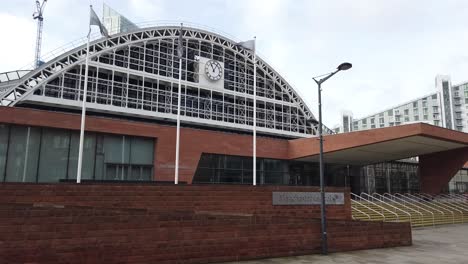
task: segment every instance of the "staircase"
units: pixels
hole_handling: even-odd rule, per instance
[[[389,194],[387,193],[383,195],[375,193],[371,195],[366,193],[352,194],[351,206],[353,219],[365,221],[405,222],[410,222],[413,227],[431,226],[449,224],[464,223],[468,222],[468,200],[466,196],[456,195],[445,195],[433,196],[426,194]]]

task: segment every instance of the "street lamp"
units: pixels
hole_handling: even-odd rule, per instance
[[[323,150],[322,115],[321,92],[321,84],[327,80],[340,71],[344,71],[349,69],[352,67],[352,63],[344,62],[338,66],[336,70],[330,73],[312,78],[317,83],[318,87],[318,95],[319,117],[319,140],[320,144],[319,161],[320,180],[321,210],[321,220],[322,242],[322,254],[328,254],[327,235],[326,226],[326,213],[325,202],[324,179]],[[318,77],[324,77],[322,78],[317,80]]]

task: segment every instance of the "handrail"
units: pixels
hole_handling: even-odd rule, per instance
[[[367,213],[366,213],[356,208],[351,207],[352,210],[355,210],[365,215],[365,217],[366,215],[368,219],[371,220],[370,214],[369,216]]]
[[[452,214],[452,222],[455,223],[455,215],[453,211],[447,210],[443,208],[441,209],[440,206],[438,206],[432,203],[432,201],[424,201],[419,198],[416,196],[409,193],[407,193],[405,194],[409,197],[411,197],[417,200],[419,199],[421,203],[427,206],[432,207],[433,207],[438,210],[444,212],[443,210],[447,211]],[[445,216],[445,213],[442,214]]]
[[[440,199],[441,198],[445,200],[449,200],[463,203],[465,202],[459,197],[455,195],[449,194],[439,194],[437,197],[437,199]]]
[[[392,200],[392,198],[397,198],[395,196],[390,194],[391,193],[384,193],[383,196],[386,197],[387,195],[391,198],[388,198],[388,199]]]
[[[461,201],[462,202],[468,204],[468,197],[467,197],[463,195],[457,194],[450,194],[452,195],[459,198]]]
[[[410,213],[397,207],[385,202],[381,200],[379,201],[381,202],[392,207],[392,208],[396,208],[394,209],[401,211],[409,216],[410,220],[411,223],[412,221],[412,217]],[[380,196],[385,199],[387,199],[393,202],[395,202],[391,200],[378,193],[373,193],[372,197],[373,196],[376,195]],[[422,213],[418,212],[413,209],[410,210],[412,210],[422,215],[420,216],[423,217]],[[407,207],[406,205],[405,207]]]
[[[455,207],[462,210],[468,210],[468,205],[465,206],[464,204],[462,205],[459,204],[458,198],[455,198],[455,199],[450,196],[448,196],[444,194],[440,194],[438,195],[433,197],[433,201],[436,201],[437,203],[441,203],[447,206]],[[420,195],[427,196],[431,196],[427,194],[422,194]],[[443,199],[440,199],[441,198]]]
[[[464,216],[462,211],[457,208],[454,207],[449,204],[443,204],[443,203],[436,200],[432,197],[430,197],[427,195],[423,194],[419,194],[419,196],[426,197],[428,197],[432,199],[430,202],[436,204],[441,207],[446,207],[450,209],[446,209],[452,212],[453,218],[453,223],[455,223],[455,215],[452,210],[454,210],[460,213],[462,217],[462,222],[464,222]]]
[[[439,212],[440,213],[445,217],[445,213],[444,212],[430,206],[422,203],[408,196],[402,195],[404,194],[397,193],[394,195],[399,195],[406,198],[423,206],[430,208],[435,211]]]
[[[420,210],[426,211],[427,212],[431,214],[432,215],[433,225],[434,227],[435,225],[435,216],[433,212],[424,208],[413,203],[411,204]],[[394,194],[394,195],[396,199],[397,198],[403,201],[408,203],[409,202],[404,199],[397,197],[397,195],[403,196],[404,198],[404,196],[398,193]]]
[[[438,195],[443,198],[445,199],[440,202],[445,203],[447,203],[448,202],[452,204],[452,206],[455,206],[462,209],[463,210],[468,212],[468,204],[466,204],[458,199],[459,198],[451,198],[450,196],[442,195]]]
[[[363,199],[372,204],[382,209],[382,211],[384,210],[390,212],[390,213],[395,215],[397,218],[398,221],[399,219],[399,215],[394,212],[391,211],[386,208],[375,203],[374,202],[364,198],[364,197],[361,196],[363,193],[361,193],[361,195],[352,194],[355,196],[357,196],[362,199]],[[372,197],[370,196],[366,193],[364,193],[365,194],[369,197]]]
[[[360,202],[359,202],[355,200],[351,202],[354,203],[352,202],[356,203],[366,208],[367,209],[368,209],[382,216],[383,217],[383,221],[387,220],[386,219],[385,215],[365,205]]]
[[[422,222],[424,218],[424,214],[420,211],[421,209],[431,214],[433,219],[433,225],[435,225],[435,219],[434,214],[430,211],[413,204],[411,204],[419,210],[417,210],[415,209],[406,205],[407,201],[404,200],[389,193],[383,193],[385,194],[381,196],[385,198],[386,199],[388,199],[393,202],[403,206],[408,209],[421,215],[421,222]],[[386,196],[390,196],[392,198],[390,198]]]

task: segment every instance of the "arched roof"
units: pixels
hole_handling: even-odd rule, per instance
[[[14,106],[27,98],[49,81],[69,70],[77,65],[84,64],[86,57],[86,44],[66,52],[45,63],[38,68],[28,73],[10,87],[4,89],[0,96],[0,105],[9,106]],[[100,56],[118,49],[160,39],[177,39],[179,32],[179,27],[175,26],[158,26],[156,27],[144,28],[129,32],[113,35],[108,38],[101,38],[90,43],[90,53],[89,57],[90,61],[96,60]],[[191,27],[183,27],[184,39],[192,40],[205,41],[222,46],[225,49],[244,57],[246,61],[253,62],[253,56],[251,52],[236,45],[236,42],[228,38],[215,33],[204,30]],[[257,71],[261,71],[272,80],[281,88],[282,92],[288,96],[290,101],[295,105],[308,122],[316,119],[302,99],[290,84],[263,60],[257,57]]]

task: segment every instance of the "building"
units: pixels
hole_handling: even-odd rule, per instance
[[[354,119],[351,111],[346,111],[342,113],[342,120],[341,124],[333,128],[334,133],[339,133],[386,127],[395,126],[405,124],[411,124],[417,122],[421,122],[464,132],[468,132],[468,82],[464,82],[456,85],[452,85],[449,76],[443,75],[437,75],[435,82],[435,92],[378,112],[364,117]]]
[[[435,92],[378,112],[361,118],[354,119],[351,111],[342,111],[342,117],[341,124],[333,128],[334,133],[344,133],[354,131],[360,131],[370,129],[389,127],[420,122],[455,130],[459,131],[468,132],[468,82],[464,82],[453,86],[449,76],[445,75],[438,75],[435,79]],[[448,185],[448,190],[456,192],[465,192],[468,181],[467,170],[464,169],[459,171]],[[405,160],[406,164],[403,166],[415,166],[411,164],[417,163],[417,156],[411,160]],[[381,170],[380,174],[387,174],[384,164],[376,166]],[[368,177],[373,178],[374,166],[370,166],[366,170],[370,170]]]
[[[107,38],[95,39],[90,45],[86,132],[84,145],[83,180],[102,181],[173,181],[175,162],[175,127],[178,99],[181,105],[181,119],[180,180],[187,183],[236,184],[252,184],[253,74],[253,54],[240,46],[233,40],[214,32],[185,25],[182,32],[184,52],[180,73],[176,50],[179,33],[179,24],[122,30]],[[74,48],[48,61],[36,69],[26,73],[13,72],[0,74],[0,180],[7,182],[45,182],[74,181],[76,177],[81,104],[84,97],[83,93],[85,70],[86,44]],[[409,192],[438,192],[452,175],[453,168],[457,170],[468,160],[468,134],[427,125],[413,124],[370,133],[325,135],[325,154],[327,185],[351,187],[354,192],[369,191],[383,191],[381,184],[390,186],[392,191]],[[256,76],[257,180],[258,184],[287,185],[318,185],[318,122],[313,114],[291,85],[261,58],[257,58]],[[381,176],[397,180],[390,183],[373,183],[362,178],[367,165],[406,158],[421,155],[419,171],[417,165],[392,166],[393,173]],[[434,156],[442,160],[451,160],[449,164],[442,166],[436,175],[431,161]],[[182,79],[182,97],[178,97],[178,77]],[[326,134],[333,133],[324,126]]]

